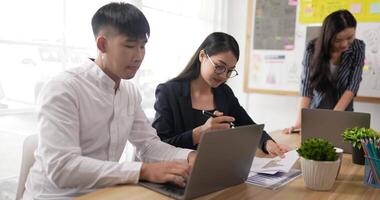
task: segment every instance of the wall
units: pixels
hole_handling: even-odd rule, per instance
[[[227,26],[227,32],[236,38],[240,46],[241,55],[237,67],[239,74],[239,76],[229,80],[228,84],[232,87],[241,104],[247,111],[256,123],[265,123],[265,128],[267,131],[280,130],[293,124],[296,118],[296,115],[298,103],[298,97],[292,96],[271,95],[250,93],[248,94],[243,92],[243,76],[244,68],[245,50],[246,28],[247,0],[239,0],[237,1],[228,1],[229,5],[228,6],[227,16],[228,21]],[[355,111],[360,112],[366,112],[371,113],[371,127],[380,132],[380,104],[355,102]]]

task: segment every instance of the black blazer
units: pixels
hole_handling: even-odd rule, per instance
[[[158,85],[155,92],[156,98],[154,106],[156,111],[155,118],[152,125],[157,131],[159,137],[165,142],[178,147],[193,149],[197,149],[197,145],[193,145],[192,132],[195,127],[192,112],[192,107],[190,85],[190,81],[170,81]],[[233,92],[229,86],[225,84],[223,84],[218,87],[212,89],[217,110],[222,112],[226,115],[235,117],[234,125],[238,126],[255,124],[244,109],[239,103]],[[264,131],[261,138],[259,145],[262,150],[267,153],[265,146],[268,139],[274,140]]]

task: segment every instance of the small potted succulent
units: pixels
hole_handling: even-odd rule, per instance
[[[331,143],[324,139],[316,138],[311,138],[302,143],[300,147],[297,151],[300,156],[301,164],[301,169],[305,184],[309,188],[315,190],[327,190],[331,189],[336,179],[340,163],[338,154]]]
[[[345,130],[342,134],[343,139],[351,143],[353,148],[352,159],[353,163],[357,164],[364,165],[364,152],[361,143],[361,139],[368,138],[379,138],[379,136],[377,132],[370,128],[363,128],[355,127],[353,128],[349,128]]]

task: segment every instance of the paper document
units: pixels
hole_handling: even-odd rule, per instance
[[[285,154],[285,158],[276,157],[274,158],[263,158],[255,157],[253,163],[252,163],[250,171],[254,173],[277,174],[275,173],[280,172],[285,172],[285,173],[289,172],[292,167],[297,160],[298,160],[299,156],[295,149],[286,153]]]
[[[246,180],[246,184],[247,183],[270,189],[276,189],[284,185],[293,180],[300,175],[301,175],[301,171],[296,169],[291,169],[288,173],[283,172],[279,172],[273,175],[267,174],[263,174],[255,173]]]

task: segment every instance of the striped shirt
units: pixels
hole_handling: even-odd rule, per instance
[[[355,39],[347,51],[343,52],[341,56],[341,61],[336,70],[336,85],[335,92],[331,95],[315,90],[315,88],[312,88],[310,79],[311,75],[311,59],[314,45],[311,43],[308,44],[302,63],[303,65],[303,71],[301,75],[300,94],[302,96],[311,97],[311,108],[318,108],[333,109],[338,101],[346,90],[351,91],[356,95],[359,89],[360,83],[362,79],[362,72],[364,64],[365,52],[365,46],[364,42],[358,39]],[[352,111],[353,109],[353,101],[347,106],[346,111]]]

